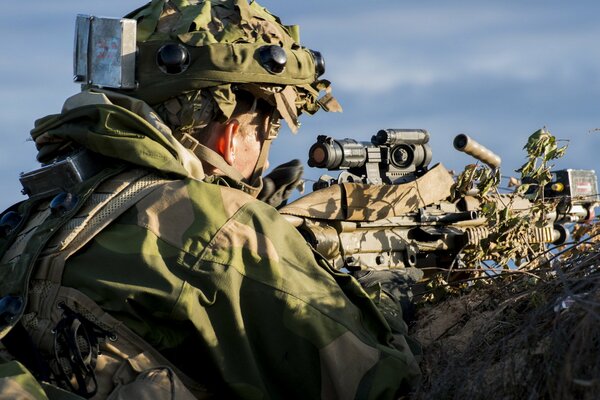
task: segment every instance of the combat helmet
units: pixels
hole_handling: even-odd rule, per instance
[[[241,0],[154,0],[125,17],[137,21],[136,83],[134,88],[126,90],[127,94],[142,100],[152,106],[173,131],[173,135],[202,159],[214,165],[218,160],[192,137],[192,133],[212,121],[225,122],[231,117],[236,105],[235,91],[250,92],[255,98],[264,100],[272,106],[275,114],[271,120],[275,122],[283,118],[294,133],[299,127],[298,116],[302,113],[313,114],[319,110],[340,111],[340,106],[330,93],[330,82],[319,79],[325,70],[324,60],[319,52],[307,49],[299,44],[299,27],[283,25],[281,21],[255,1]],[[255,187],[263,172],[270,143],[277,135],[277,123],[270,129],[257,165],[249,184]],[[322,90],[326,94],[319,98]]]

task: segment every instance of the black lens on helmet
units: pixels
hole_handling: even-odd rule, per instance
[[[278,74],[283,72],[287,63],[287,55],[285,51],[282,47],[274,45],[268,45],[260,48],[259,51],[259,58],[262,66],[268,71],[275,74]]]
[[[319,51],[311,50],[310,51],[311,55],[312,54],[315,64],[315,68],[316,76],[319,77],[323,75],[326,71],[326,67],[325,60],[323,56]]]
[[[178,74],[184,72],[190,64],[190,54],[186,47],[180,44],[174,43],[169,43],[160,48],[157,53],[157,64],[162,71],[168,74]]]

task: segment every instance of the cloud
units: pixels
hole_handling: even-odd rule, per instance
[[[558,136],[574,138],[565,166],[599,169],[595,153],[600,136],[587,131],[598,126],[597,99],[600,95],[600,52],[595,51],[600,31],[597,18],[600,2],[589,0],[566,3],[562,0],[482,2],[461,0],[408,2],[395,0],[358,1],[352,0],[304,0],[300,2],[283,2],[279,0],[257,0],[282,18],[283,23],[300,23],[303,43],[324,53],[328,66],[326,78],[332,80],[335,92],[345,108],[344,115],[319,113],[314,119],[303,115],[303,127],[299,136],[282,133],[272,154],[272,166],[296,157],[305,160],[308,148],[318,133],[367,140],[379,128],[425,128],[431,131],[435,159],[458,169],[471,160],[451,150],[451,138],[463,130],[501,154],[509,171],[522,162],[521,147],[528,134],[545,124]],[[145,0],[106,0],[98,2],[30,0],[26,8],[19,2],[7,2],[0,17],[0,36],[12,39],[0,44],[0,119],[3,123],[4,146],[0,152],[0,171],[3,206],[18,198],[17,172],[35,167],[35,146],[25,141],[35,118],[58,111],[64,99],[78,89],[71,81],[72,48],[75,14],[82,13],[117,17],[143,4]]]
[[[481,4],[466,4],[460,1],[446,2],[416,2],[381,1],[370,3],[358,13],[356,7],[332,8],[334,12],[308,13],[298,16],[298,22],[301,26],[304,34],[310,35],[311,31],[318,32],[321,38],[350,36],[361,38],[361,42],[374,44],[388,42],[392,39],[401,39],[408,36],[430,37],[432,36],[461,34],[482,29],[488,29],[503,25],[509,22],[513,24],[526,23],[528,17],[514,8],[495,4],[482,6]],[[543,18],[544,10],[539,15]],[[353,2],[345,2],[349,5]]]
[[[504,81],[508,84],[520,85],[546,80],[554,85],[570,84],[595,77],[589,74],[590,70],[600,70],[600,55],[588,50],[596,46],[597,39],[600,35],[600,28],[592,27],[564,30],[547,29],[524,32],[505,32],[501,34],[483,31],[478,34],[461,37],[456,39],[446,38],[439,32],[434,40],[420,37],[410,37],[404,42],[392,46],[383,44],[340,49],[333,47],[327,57],[331,79],[339,89],[354,93],[377,95],[408,87],[426,89],[439,84],[450,84],[472,80]]]
[[[35,0],[29,0],[26,7],[20,2],[4,2],[2,9],[2,18],[9,21],[15,18],[29,18],[38,16],[42,16],[47,21],[51,23],[53,18],[59,18],[67,15],[71,17],[74,22],[77,13],[107,16],[120,16],[144,4],[144,1],[118,0],[103,0],[100,2],[82,2],[78,0],[65,0],[57,1]]]
[[[467,79],[482,79],[511,81],[516,83],[535,81],[546,77],[551,74],[550,68],[538,64],[534,65],[522,61],[521,55],[511,52],[474,54],[469,56],[453,58],[444,57],[443,63],[438,62],[435,58],[409,61],[405,62],[399,58],[383,60],[377,58],[377,53],[366,50],[360,50],[342,60],[333,59],[330,63],[334,71],[331,76],[336,88],[344,91],[369,95],[380,95],[389,92],[406,88],[429,89],[436,85],[456,84]]]
[[[377,54],[367,50],[360,50],[342,60],[332,60],[329,64],[333,66],[332,80],[335,82],[336,88],[350,92],[378,94],[405,86],[430,86],[448,78],[448,71],[435,68],[420,68],[416,66],[407,66],[393,60],[384,60],[378,59]]]

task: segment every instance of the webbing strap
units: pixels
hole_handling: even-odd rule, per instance
[[[255,169],[252,176],[251,182],[257,182],[262,176],[266,168],[267,161],[271,144],[272,144],[272,139],[266,139],[263,144],[257,162]]]
[[[280,111],[278,109],[274,109],[272,115],[270,116],[266,130],[267,135],[264,141],[253,173],[251,178],[251,182],[259,182],[262,189],[262,182],[261,180],[267,165],[267,162],[270,149],[273,140],[277,138],[281,125],[280,121],[281,115]]]
[[[179,140],[183,146],[187,148],[191,151],[201,160],[217,168],[230,178],[240,182],[245,179],[241,173],[235,168],[229,164],[215,151],[202,144],[196,139],[190,135],[182,132]]]
[[[105,183],[106,191],[110,191],[109,186],[114,185],[114,181],[118,182],[116,193],[109,193],[105,196],[101,195],[96,197],[92,195],[80,214],[74,218],[59,231],[48,245],[38,263],[35,273],[35,279],[42,279],[60,283],[67,258],[80,249],[91,240],[109,224],[135,204],[142,198],[167,181],[145,170],[133,170],[124,173],[121,177],[117,177],[111,182]]]

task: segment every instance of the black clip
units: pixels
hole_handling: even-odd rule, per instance
[[[95,369],[98,356],[100,354],[99,343],[99,338],[113,340],[116,335],[101,328],[78,313],[72,310],[63,303],[58,306],[64,311],[63,318],[55,327],[54,354],[59,377],[65,385],[78,395],[87,398],[91,398],[96,394],[98,387]]]

